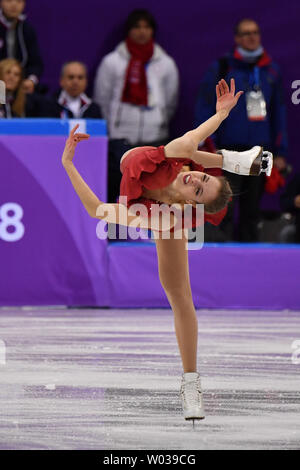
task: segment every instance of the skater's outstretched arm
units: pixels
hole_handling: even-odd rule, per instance
[[[175,225],[176,219],[173,214],[170,214],[170,225],[162,225],[162,217],[160,213],[157,217],[139,216],[135,215],[132,210],[127,208],[124,204],[115,204],[102,202],[93,192],[83,179],[73,163],[74,156],[76,147],[78,143],[89,138],[89,134],[79,133],[75,133],[79,126],[77,124],[71,131],[66,143],[62,158],[62,163],[79,198],[90,216],[101,219],[109,223],[113,223],[128,226],[156,230],[168,230]]]
[[[225,118],[226,119],[232,109],[237,103],[239,98],[243,92],[241,90],[235,95],[235,84],[234,79],[231,79],[231,87],[230,90],[225,80],[223,78],[216,86],[217,101],[216,108],[216,114],[203,123],[195,129],[187,132],[181,137],[172,141],[165,146],[165,154],[167,158],[189,158],[202,165],[205,167],[222,167],[222,155],[216,155],[205,152],[198,151],[198,146],[200,142],[204,140],[216,131]],[[214,162],[210,162],[209,158],[214,156]]]

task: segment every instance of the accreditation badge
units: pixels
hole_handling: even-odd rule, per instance
[[[6,104],[6,97],[5,86],[5,82],[1,80],[0,81],[0,103],[2,104]]]
[[[253,90],[246,92],[246,100],[247,116],[250,121],[261,121],[265,120],[267,113],[266,106],[266,102],[263,94],[261,90]]]

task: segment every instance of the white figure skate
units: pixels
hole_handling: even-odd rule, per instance
[[[182,401],[182,405],[184,414],[184,418],[187,420],[193,420],[193,426],[195,419],[204,419],[205,417],[203,403],[202,393],[199,373],[195,372],[185,373],[182,376],[182,380],[180,392]]]
[[[217,152],[223,155],[223,169],[229,172],[241,175],[247,175],[257,176],[262,173],[266,173],[267,177],[271,175],[273,164],[273,157],[272,152],[264,151],[262,146],[255,146],[249,150],[241,152],[227,150],[223,149]]]

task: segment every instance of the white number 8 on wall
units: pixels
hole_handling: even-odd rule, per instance
[[[25,228],[21,220],[23,216],[23,209],[19,204],[15,203],[4,203],[0,208],[0,240],[8,242],[15,242],[19,240],[24,236]]]

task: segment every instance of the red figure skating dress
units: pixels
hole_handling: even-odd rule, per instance
[[[164,146],[156,147],[139,147],[130,151],[122,161],[121,166],[122,178],[120,188],[120,196],[127,196],[127,207],[137,203],[142,204],[146,207],[149,215],[151,214],[152,204],[157,205],[159,202],[142,196],[144,189],[152,190],[162,188],[171,184],[181,170],[184,165],[189,165],[192,171],[204,171],[202,166],[187,158],[166,158],[164,150]],[[214,225],[218,225],[223,219],[227,211],[226,207],[219,212],[212,214],[204,213],[204,222],[208,222]],[[189,228],[195,227],[198,225],[196,221],[196,210],[193,206],[192,211],[192,219]],[[220,176],[222,173],[220,169],[207,169],[205,172],[213,176]]]

